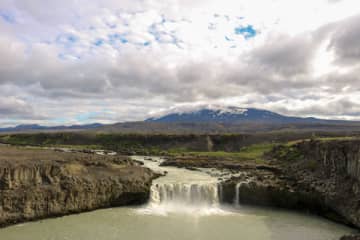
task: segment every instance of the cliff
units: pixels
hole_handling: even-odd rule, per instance
[[[296,145],[292,151],[297,151],[299,155],[294,164],[287,168],[292,175],[315,192],[323,196],[325,204],[342,216],[350,223],[356,227],[360,227],[360,140],[352,140],[350,141],[309,141]]]
[[[151,182],[155,175],[148,169],[137,166],[131,161],[125,157],[117,156],[102,156],[80,153],[60,153],[52,151],[24,149],[0,146],[0,225],[7,225],[20,222],[87,211],[100,208],[143,203],[148,199]]]
[[[360,228],[360,140],[349,140],[345,141],[305,141],[292,146],[284,145],[276,147],[267,155],[269,165],[280,171],[271,171],[272,168],[248,170],[246,172],[247,178],[245,182],[243,178],[234,178],[223,183],[224,201],[232,201],[236,196],[236,184],[238,184],[238,198],[241,203],[274,206],[295,209],[307,210],[337,221]]]

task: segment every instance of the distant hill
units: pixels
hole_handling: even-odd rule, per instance
[[[189,109],[183,110],[177,109],[160,114],[144,121],[134,122],[127,122],[103,125],[98,123],[84,125],[62,126],[55,126],[51,127],[38,125],[21,125],[11,128],[0,128],[0,133],[34,132],[69,131],[86,131],[110,133],[136,133],[147,134],[151,133],[168,134],[211,134],[234,133],[248,133],[278,131],[309,131],[314,132],[318,131],[327,132],[360,132],[360,122],[335,120],[329,120],[313,118],[306,118],[287,116],[266,110],[251,108],[246,108],[222,106],[213,106],[209,107],[199,107],[195,109]]]
[[[221,107],[217,106],[209,108],[210,107],[198,109],[183,111],[176,111],[156,117],[150,118],[146,120],[147,122],[170,123],[218,123],[236,124],[239,123],[251,123],[274,124],[310,124],[314,123],[318,124],[333,123],[345,123],[346,121],[327,120],[314,118],[308,118],[294,117],[282,115],[277,113],[265,110],[252,108],[244,108],[229,106],[231,107]]]
[[[36,124],[28,124],[20,125],[13,127],[4,128],[0,128],[0,132],[27,132],[48,131],[56,131],[77,130],[89,130],[98,128],[103,126],[103,124],[95,123],[93,124],[80,125],[62,126],[44,126]]]

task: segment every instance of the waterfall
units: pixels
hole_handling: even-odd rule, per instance
[[[220,189],[217,182],[191,183],[166,183],[154,183],[151,187],[150,200],[146,208],[140,209],[141,213],[149,214],[166,215],[170,213],[185,214],[189,214],[197,216],[216,214],[227,214],[220,208],[219,189]]]
[[[224,214],[228,214],[228,212],[223,210],[220,205],[222,189],[217,178],[203,171],[190,171],[186,169],[171,167],[164,167],[159,165],[160,161],[149,161],[140,157],[135,160],[142,160],[147,168],[148,167],[154,171],[162,173],[166,171],[166,175],[154,180],[150,189],[150,198],[148,204],[142,208],[138,210],[141,214],[167,215],[172,213],[179,214],[188,214],[197,216],[201,215]]]
[[[236,184],[235,189],[235,194],[234,203],[235,205],[239,205],[240,201],[240,187],[243,183],[244,182],[240,182]]]
[[[164,205],[168,204],[175,204],[205,206],[211,206],[219,203],[218,187],[216,183],[158,183],[151,186],[150,204]]]

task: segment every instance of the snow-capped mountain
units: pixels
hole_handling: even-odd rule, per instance
[[[328,120],[325,120],[313,118],[303,118],[286,116],[273,112],[265,110],[253,108],[244,108],[232,106],[205,106],[207,107],[179,110],[181,109],[175,109],[171,110],[166,113],[148,119],[145,121],[152,122],[161,122],[165,123],[180,122],[210,122],[233,123],[250,122],[273,123],[317,123],[328,122]]]

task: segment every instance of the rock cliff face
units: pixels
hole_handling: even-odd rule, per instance
[[[337,213],[334,209],[327,205],[325,196],[318,192],[314,191],[307,184],[302,184],[286,174],[278,172],[274,172],[269,169],[247,169],[241,176],[225,181],[221,184],[222,190],[222,202],[227,203],[234,203],[254,205],[276,207],[309,212],[323,216],[335,221],[351,225],[351,223],[343,216]]]
[[[331,177],[335,175],[345,175],[350,177],[355,180],[360,181],[360,140],[346,141],[331,141],[327,142],[315,141],[309,141],[301,143],[296,146],[299,152],[304,156],[307,161],[316,161],[316,163],[320,165],[323,172],[327,177]]]
[[[350,223],[355,226],[360,227],[360,140],[353,140],[351,141],[334,141],[326,142],[312,141],[304,142],[295,146],[296,149],[303,157],[298,158],[296,163],[287,168],[291,174],[303,184],[309,187],[313,191],[324,197],[324,203],[337,213],[342,216]]]
[[[224,202],[229,202],[236,198],[235,194],[238,194],[237,198],[240,203],[273,206],[295,209],[308,210],[336,221],[345,223],[360,228],[360,141],[352,140],[350,141],[306,141],[293,146],[280,146],[275,148],[268,154],[269,164],[280,171],[272,171],[271,168],[263,169],[245,170],[247,178],[234,178],[223,183]]]
[[[119,206],[127,204],[138,204],[146,202],[149,196],[149,191],[152,179],[156,176],[148,169],[137,166],[131,161],[124,157],[110,157],[76,153],[57,153],[52,151],[34,150],[25,150],[7,147],[0,147],[0,225],[7,225],[19,222],[75,213],[106,207]]]

